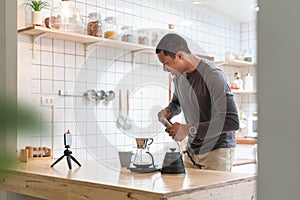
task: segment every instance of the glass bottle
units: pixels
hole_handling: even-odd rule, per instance
[[[70,0],[62,0],[60,6],[56,7],[51,10],[50,19],[50,27],[53,29],[72,32],[83,33],[84,31],[83,21],[78,9],[73,6]]]
[[[87,32],[88,35],[99,37],[102,37],[102,28],[101,15],[100,13],[92,12],[94,13],[90,13],[88,17]]]
[[[252,77],[250,73],[247,73],[247,76],[244,77],[244,90],[247,91],[253,91],[253,75]]]
[[[234,87],[232,89],[244,90],[243,89],[243,80],[241,78],[241,74],[239,72],[235,72],[234,74],[234,78],[235,78],[233,82]]]
[[[105,19],[104,30],[104,38],[106,38],[116,40],[118,39],[118,28],[117,26],[115,17],[108,17]]]

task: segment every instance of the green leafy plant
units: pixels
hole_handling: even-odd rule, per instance
[[[48,2],[47,1],[37,0],[25,0],[24,3],[25,6],[27,7],[27,6],[31,7],[34,11],[41,11],[42,9],[47,7],[48,6]]]
[[[0,95],[0,142],[7,141],[11,140],[11,136],[10,133],[15,133],[24,135],[25,134],[32,133],[32,131],[43,131],[43,125],[41,121],[39,113],[36,113],[29,104],[25,103],[17,103],[14,97],[5,97]],[[16,160],[16,156],[14,152],[8,150],[9,147],[4,146],[0,144],[0,169],[12,167]]]

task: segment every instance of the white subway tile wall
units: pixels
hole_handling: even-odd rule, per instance
[[[150,149],[158,160],[162,159],[163,149],[167,148],[171,140],[164,132],[164,128],[156,120],[156,112],[168,104],[168,74],[164,72],[154,55],[145,53],[137,53],[133,63],[131,54],[124,50],[97,46],[89,46],[86,52],[83,44],[43,37],[37,41],[33,58],[32,53],[31,36],[19,34],[18,50],[19,88],[19,97],[22,102],[25,98],[32,103],[32,107],[44,116],[43,120],[47,127],[39,132],[20,136],[18,147],[23,149],[25,145],[40,146],[48,146],[54,149],[54,158],[59,157],[63,152],[63,133],[69,129],[73,135],[73,142],[72,146],[73,154],[80,159],[90,158],[107,161],[117,160],[117,150],[134,150],[134,137],[138,136],[153,137],[155,141]],[[170,0],[145,0],[141,1],[131,0],[74,0],[74,4],[79,10],[86,23],[89,12],[100,12],[103,20],[106,16],[115,16],[119,27],[127,24],[135,29],[144,28],[152,28],[167,29],[169,23],[175,24],[175,31],[184,35],[196,44],[192,48],[195,52],[212,56],[218,61],[225,59],[225,52],[232,52],[239,53],[244,50],[251,51],[252,58],[256,62],[256,22],[242,23],[242,24],[212,11],[202,6],[195,6],[183,5]],[[58,90],[69,90],[83,93],[88,90],[115,91],[115,99],[111,101],[95,101],[82,97],[60,96]],[[247,116],[257,110],[256,98],[255,94],[236,94],[237,105],[244,110]],[[249,72],[255,77],[255,68],[244,68],[222,67],[228,79],[228,83],[232,81],[234,72],[239,71],[243,77]],[[126,117],[128,113],[133,127],[128,131],[122,131],[116,127],[116,120],[121,113]],[[46,97],[55,97],[55,105],[51,107],[41,106],[41,96]],[[26,24],[29,16],[27,11],[24,17],[19,19],[19,25]],[[54,7],[59,5],[60,0],[47,1]],[[122,110],[119,106],[119,90],[122,90]],[[126,91],[129,90],[129,114],[127,110]],[[45,10],[44,17],[49,16],[50,10]],[[182,120],[182,116],[175,119]],[[18,16],[24,16],[23,12]],[[23,8],[18,10],[24,12]]]

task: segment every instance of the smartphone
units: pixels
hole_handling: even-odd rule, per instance
[[[64,134],[64,144],[66,148],[70,147],[72,144],[72,136],[69,130],[65,133]]]

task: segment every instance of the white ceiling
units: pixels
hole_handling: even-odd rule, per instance
[[[257,0],[177,0],[179,1],[191,4],[204,6],[221,14],[225,15],[234,19],[240,22],[244,22],[255,21],[256,19],[256,12],[254,9],[257,4]]]

